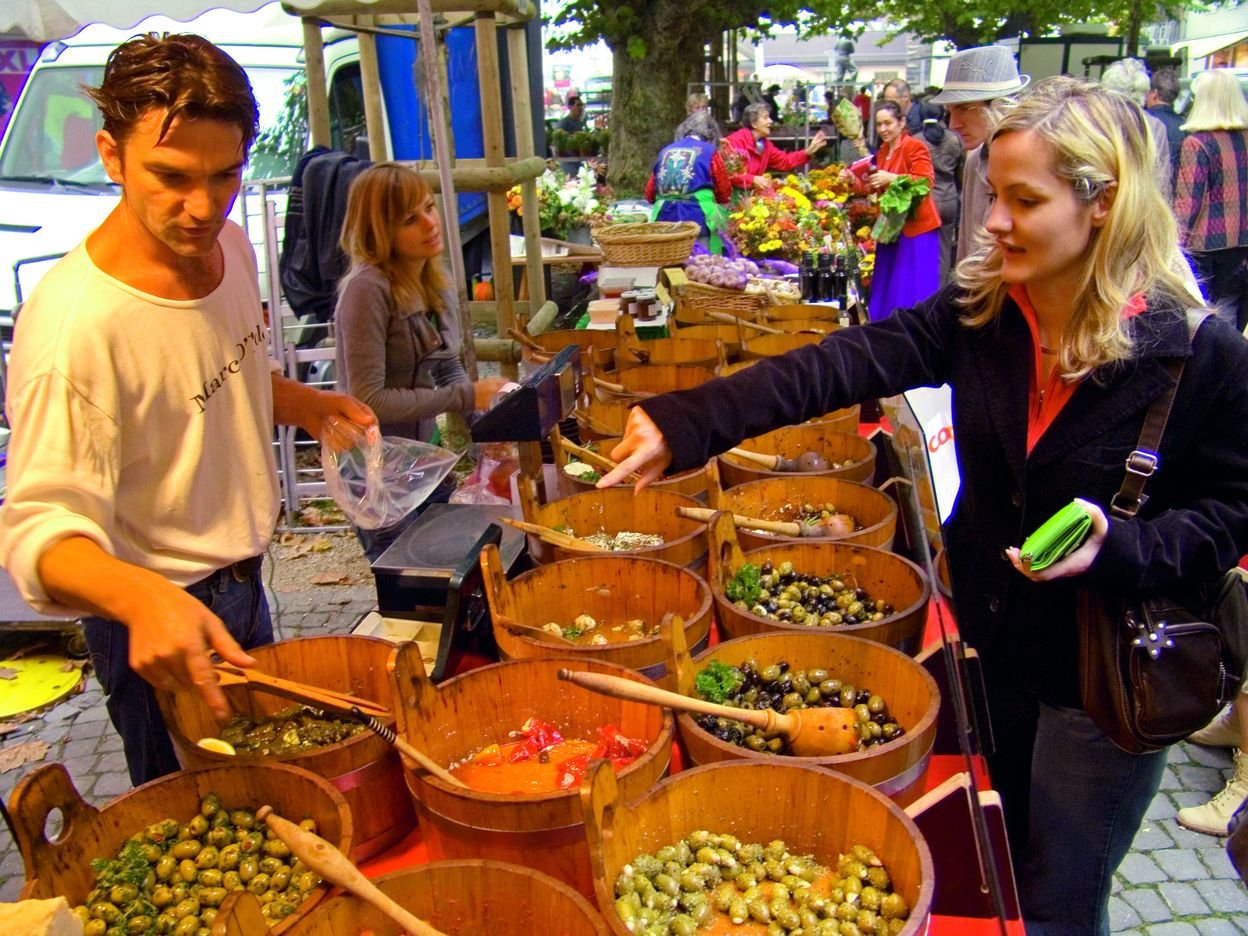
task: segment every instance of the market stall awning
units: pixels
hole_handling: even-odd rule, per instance
[[[1171,55],[1177,55],[1186,48],[1188,61],[1193,62],[1204,59],[1225,48],[1235,45],[1248,39],[1248,30],[1196,38],[1177,43],[1171,46]]]
[[[89,24],[98,23],[124,29],[131,28],[149,16],[159,15],[178,22],[186,22],[209,10],[220,9],[244,13],[254,12],[273,0],[4,0],[0,5],[0,37],[25,38],[44,43],[71,37]],[[285,0],[283,5],[291,15],[316,15],[320,16],[402,12],[415,14],[418,0]],[[530,0],[511,0],[503,4],[502,10],[526,18],[537,14]],[[435,1],[432,8],[472,8],[472,3],[447,3]]]

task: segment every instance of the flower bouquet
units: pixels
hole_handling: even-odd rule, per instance
[[[605,204],[592,169],[584,164],[576,175],[571,177],[559,170],[548,169],[537,181],[540,227],[544,235],[567,239],[572,229],[580,225],[589,226],[607,220]],[[508,209],[519,217],[523,215],[520,186],[514,186],[508,193]]]
[[[728,236],[740,254],[757,259],[776,259],[797,263],[804,253],[820,248],[826,235],[839,236],[845,217],[842,207],[849,191],[839,183],[835,167],[811,172],[805,180],[791,174],[776,188],[755,194],[729,215]]]

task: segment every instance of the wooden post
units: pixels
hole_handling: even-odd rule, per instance
[[[535,155],[528,63],[527,34],[523,28],[511,28],[506,31],[507,39],[514,127],[517,158]],[[534,309],[542,307],[546,301],[544,272],[542,266],[540,242],[540,216],[535,182],[523,183],[521,189],[523,230],[525,241],[527,276],[530,300]]]
[[[514,302],[515,290],[511,275],[510,224],[505,190],[492,190],[487,193],[490,228],[492,264],[495,274],[495,297],[498,313],[497,334],[504,335],[516,325]],[[501,76],[498,59],[496,14],[492,12],[478,12],[474,22],[479,82],[482,89],[501,88]],[[488,167],[505,165],[501,94],[482,93],[481,101],[485,162]],[[514,368],[505,368],[506,375],[514,377],[517,372]]]
[[[361,78],[363,87],[366,126],[368,131],[369,151],[370,158],[374,161],[383,161],[388,157],[386,141],[386,122],[381,98],[380,77],[375,36],[368,32],[360,32],[358,36],[360,55]],[[361,25],[374,25],[374,16],[360,17]]]
[[[453,180],[453,155],[445,130],[449,123],[442,90],[446,77],[446,70],[439,70],[436,34],[429,0],[418,0],[420,47],[419,54],[426,92],[426,114],[433,142],[443,198],[444,227],[447,238],[447,251],[457,291],[461,333],[466,339],[472,335],[471,319],[467,308],[468,296],[459,227],[458,208]],[[462,345],[466,370],[471,380],[476,380],[478,375],[474,345],[471,340],[465,340]]]
[[[313,146],[331,146],[331,135],[328,100],[328,88],[321,29],[318,19],[314,17],[302,17],[302,24],[307,82],[308,117],[311,142]]]

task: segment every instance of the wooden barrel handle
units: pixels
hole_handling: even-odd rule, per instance
[[[65,768],[60,764],[49,764],[35,770],[20,781],[11,796],[9,810],[13,823],[18,845],[24,861],[27,880],[33,880],[59,860],[53,856],[62,849],[71,849],[65,854],[75,854],[78,848],[76,840],[78,834],[95,821],[99,811],[82,799]],[[55,842],[48,839],[45,832],[47,819],[54,809],[62,813],[62,832]]]
[[[345,889],[375,907],[406,930],[412,936],[446,936],[440,932],[406,910],[372,884],[344,854],[323,838],[302,828],[274,813],[271,807],[264,805],[257,812],[256,817],[262,821],[313,871],[326,880]]]
[[[507,328],[508,335],[529,350],[545,354],[550,353],[525,333],[514,328]]]

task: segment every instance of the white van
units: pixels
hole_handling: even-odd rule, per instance
[[[262,266],[265,262],[262,195],[275,189],[270,180],[288,178],[308,144],[301,21],[283,12],[279,3],[273,3],[250,15],[215,9],[187,23],[154,16],[125,31],[94,24],[68,40],[47,45],[18,99],[0,146],[0,341],[7,356],[16,307],[57,259],[81,241],[109,213],[119,197],[119,188],[108,180],[93,140],[103,120],[81,88],[100,84],[108,53],[131,36],[147,32],[190,32],[205,36],[221,47],[246,69],[260,107],[260,129],[245,175],[245,187],[231,216],[249,231]],[[355,137],[364,133],[364,115],[356,38],[343,30],[326,30],[325,49],[334,148],[352,151]],[[267,296],[266,278],[262,268],[261,285]]]

